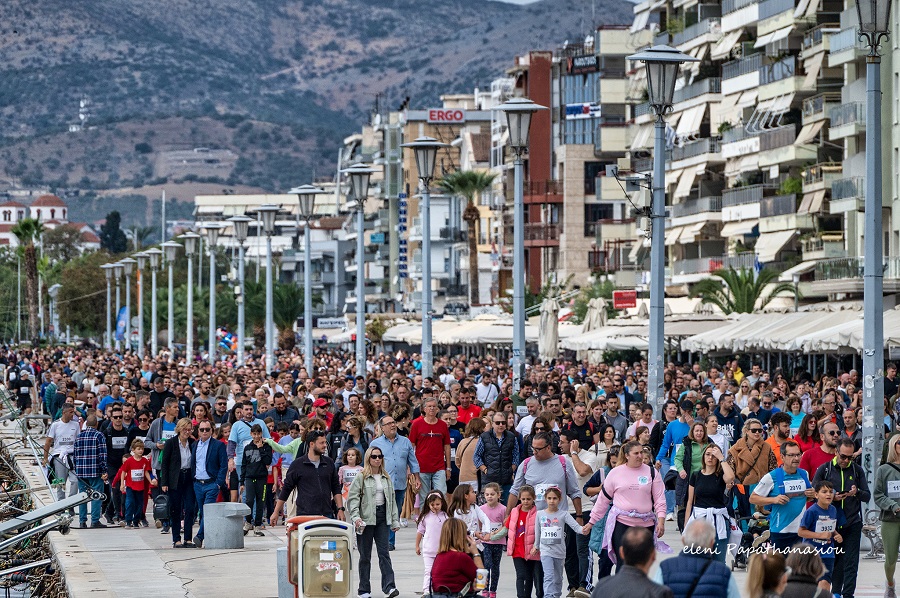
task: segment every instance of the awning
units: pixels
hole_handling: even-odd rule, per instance
[[[737,106],[737,102],[741,94],[737,93],[723,96],[721,102],[717,110],[711,110],[711,116],[717,118],[717,122],[712,124],[715,126],[722,123],[727,122],[731,123],[739,119]]]
[[[809,6],[810,0],[800,0],[794,12],[794,18],[799,19],[803,17],[806,11],[808,6]],[[818,5],[818,1],[816,0],[816,6]]]
[[[691,55],[698,60],[689,64],[690,71],[690,80],[692,83],[697,76],[698,76],[702,62],[705,58],[709,48],[709,44],[704,44],[688,52]]]
[[[819,10],[820,0],[811,0],[804,16],[807,18],[811,18],[815,17]]]
[[[799,214],[815,214],[821,211],[825,196],[826,190],[822,189],[814,192],[804,194],[800,205],[797,212]]]
[[[639,13],[635,14],[633,22],[630,31],[634,33],[645,29],[649,21],[650,11],[646,10]]]
[[[795,25],[790,25],[775,31],[772,35],[771,39],[766,43],[773,43],[785,38],[795,29]]]
[[[683,112],[676,131],[676,135],[680,137],[686,137],[699,132],[707,106],[705,103],[691,108]]]
[[[803,89],[814,89],[816,85],[816,81],[819,75],[826,53],[820,52],[807,59],[804,63],[806,74],[803,85]]]
[[[741,94],[740,98],[737,103],[737,106],[742,108],[751,106],[756,104],[758,95],[758,89],[753,89],[751,90],[745,91]]]
[[[754,44],[754,48],[759,48],[763,47],[768,44],[774,34],[774,32],[766,34],[759,36]]]
[[[811,271],[815,268],[816,260],[811,260],[809,261],[805,261],[786,270],[779,276],[779,280],[783,282],[792,282],[794,274],[795,275],[799,276]]]
[[[714,45],[711,51],[711,60],[719,60],[727,58],[735,46],[738,40],[744,34],[744,29],[742,28],[728,33]]]
[[[678,242],[681,244],[687,244],[694,243],[704,226],[706,222],[698,222],[684,227],[682,233],[680,234]]]
[[[630,147],[632,151],[649,148],[652,148],[652,137],[654,126],[653,124],[646,124],[644,125],[639,125],[636,129],[632,143]]]
[[[720,233],[721,238],[727,238],[739,236],[744,236],[752,233],[754,228],[758,225],[758,220],[754,219],[745,220],[736,222],[729,222],[724,225]]]
[[[696,169],[692,167],[692,168],[685,169],[679,180],[679,181],[673,194],[673,198],[678,199],[689,196],[696,174]]]
[[[775,261],[776,256],[789,241],[797,235],[795,230],[781,231],[760,234],[756,244],[756,252],[760,263],[767,263]]]
[[[665,182],[667,187],[676,184],[680,180],[682,169],[667,171],[665,177]]]
[[[816,136],[824,125],[825,121],[823,120],[803,126],[796,139],[794,145],[810,144]],[[820,55],[824,56],[824,52]]]
[[[676,243],[684,228],[685,227],[674,227],[666,231],[665,244],[666,246],[670,246]]]
[[[759,103],[756,109],[757,114],[771,113],[769,114],[780,114],[789,110],[795,94],[793,93],[786,94],[765,100]]]

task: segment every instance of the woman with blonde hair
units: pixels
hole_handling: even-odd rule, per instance
[[[894,575],[898,558],[898,547],[900,547],[900,450],[897,445],[900,440],[900,435],[894,435],[888,442],[887,461],[877,469],[874,490],[874,500],[881,511],[881,533],[884,549],[885,560],[884,565],[887,586],[885,594],[885,598],[894,598],[896,594],[894,582]]]
[[[190,418],[183,418],[177,421],[175,428],[175,435],[165,441],[162,451],[161,463],[159,471],[159,484],[162,491],[169,496],[170,523],[173,540],[173,548],[195,547],[192,541],[192,527],[196,511],[196,499],[192,474],[192,456],[194,444],[193,436],[194,428]],[[184,536],[184,542],[182,542],[182,525]]]
[[[764,553],[756,553],[751,556],[748,567],[747,578],[747,590],[749,598],[781,598],[787,582],[788,572],[785,562],[785,558],[778,552],[766,552]]]
[[[445,591],[453,595],[466,591],[465,596],[474,596],[479,592],[473,587],[478,570],[484,567],[478,548],[474,539],[467,534],[467,528],[464,522],[455,518],[450,518],[444,522],[441,531],[439,545],[439,551],[435,558],[431,571],[431,582],[432,592],[440,592]]]
[[[791,549],[786,559],[786,565],[789,571],[786,587],[783,592],[782,598],[813,598],[819,595],[821,591],[818,585],[818,581],[826,572],[826,568],[816,548],[810,544],[796,543]]]

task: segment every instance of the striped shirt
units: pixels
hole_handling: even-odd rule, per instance
[[[98,478],[107,472],[107,460],[106,441],[103,434],[91,427],[87,427],[76,438],[74,449],[75,465],[75,472],[78,477],[85,478]]]

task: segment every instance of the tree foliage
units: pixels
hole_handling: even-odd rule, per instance
[[[582,288],[580,293],[574,301],[572,306],[573,314],[570,322],[578,324],[583,323],[587,314],[588,304],[592,298],[603,298],[609,300],[606,308],[607,318],[615,318],[619,311],[612,307],[612,295],[616,285],[612,281],[604,280],[595,277],[591,280],[591,284]]]
[[[10,231],[16,236],[23,253],[23,259],[25,274],[25,294],[28,316],[28,338],[36,342],[38,338],[38,273],[37,254],[35,244],[35,240],[39,238],[43,231],[43,227],[38,219],[28,218],[19,221]]]
[[[752,269],[719,269],[711,274],[714,278],[701,280],[692,288],[691,297],[699,297],[704,304],[713,304],[726,314],[735,313],[752,313],[756,308],[763,309],[777,296],[784,293],[793,296],[798,292],[792,283],[778,281],[779,274],[772,269],[762,269],[757,276]],[[765,288],[771,284],[776,284],[767,295],[763,295]]]
[[[77,258],[80,253],[81,233],[76,227],[68,225],[61,225],[44,233],[42,240],[44,256],[48,258],[52,262],[68,262]]]
[[[121,216],[119,212],[115,210],[110,212],[106,216],[105,221],[101,226],[99,235],[101,248],[112,254],[124,253],[127,249],[127,239],[125,234],[121,227]]]

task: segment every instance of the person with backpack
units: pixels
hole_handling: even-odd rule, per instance
[[[581,492],[578,486],[578,477],[571,461],[560,455],[554,454],[551,450],[551,437],[546,431],[536,434],[532,442],[533,457],[526,458],[517,469],[507,503],[507,517],[518,502],[519,488],[526,484],[535,488],[535,505],[539,511],[546,508],[544,497],[546,489],[555,486],[564,491],[559,506],[560,510],[569,510],[568,500],[572,499],[577,514],[576,521],[582,524]]]
[[[887,457],[886,462],[877,468],[874,489],[874,500],[881,512],[881,535],[884,547],[885,560],[884,567],[887,586],[884,596],[888,598],[896,598],[894,575],[898,558],[898,546],[900,546],[900,449],[896,446],[900,440],[900,435],[895,435],[888,440]]]
[[[472,461],[475,467],[481,474],[481,484],[496,483],[501,487],[501,502],[505,502],[513,481],[513,477],[521,460],[518,442],[514,434],[507,429],[507,419],[503,413],[498,412],[491,415],[492,430],[483,432],[479,437],[472,457]]]
[[[798,468],[802,453],[799,445],[793,441],[785,441],[780,448],[784,464],[767,473],[761,478],[749,497],[749,504],[771,508],[769,519],[769,538],[776,550],[783,550],[799,542],[799,528],[808,498],[813,498],[815,494],[806,471]]]

